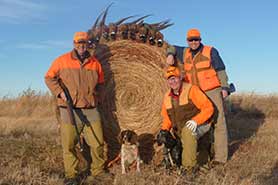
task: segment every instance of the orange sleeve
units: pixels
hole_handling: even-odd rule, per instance
[[[195,116],[191,119],[194,120],[199,125],[205,123],[212,115],[214,111],[213,105],[206,95],[199,89],[200,88],[192,84],[192,86],[189,93],[189,97],[197,108],[200,110],[200,113],[199,113]]]
[[[161,114],[163,118],[163,120],[161,130],[170,130],[172,126],[172,124],[169,117],[165,106],[163,102]]]
[[[60,69],[59,64],[59,58],[55,60],[50,67],[45,76],[46,77],[52,78],[56,77]]]
[[[104,83],[104,73],[101,65],[97,59],[95,59],[97,62],[97,66],[98,72],[97,70],[98,73],[98,78],[99,76],[98,80],[99,85],[100,84]]]
[[[52,93],[56,96],[57,96],[63,91],[58,82],[58,78],[57,78],[59,74],[60,69],[60,65],[59,64],[60,60],[59,58],[55,60],[50,67],[45,76],[45,82],[48,87]]]

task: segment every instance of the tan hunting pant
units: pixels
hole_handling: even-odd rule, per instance
[[[104,159],[104,148],[103,133],[102,126],[100,120],[99,114],[96,109],[90,109],[86,110],[81,110],[81,111],[87,120],[85,121],[89,121],[90,126],[85,125],[82,134],[88,146],[89,144],[92,161],[90,169],[92,175],[96,175],[103,172],[105,160]],[[77,141],[77,134],[75,128],[72,124],[68,122],[67,114],[66,109],[60,108],[61,112],[61,121],[62,119],[61,128],[61,134],[63,154],[65,174],[66,178],[71,178],[76,177],[77,171],[78,159],[75,152],[75,145]],[[79,132],[81,129],[83,120],[76,115],[76,120],[78,124]]]
[[[216,88],[216,89],[208,91],[205,92],[214,105],[215,110],[214,115],[214,144],[215,156],[214,160],[220,162],[224,163],[227,161],[228,157],[228,138],[226,122],[224,110],[223,98],[222,97],[221,88]]]
[[[182,154],[182,166],[186,168],[186,169],[190,169],[194,167],[197,163],[197,155],[198,139],[200,138],[210,130],[210,124],[204,124],[197,127],[197,131],[194,136],[191,130],[189,130],[185,125],[181,131],[181,136],[180,136],[182,144],[183,149]]]

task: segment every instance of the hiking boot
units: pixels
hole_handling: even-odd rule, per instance
[[[200,166],[199,171],[200,175],[206,175],[209,171],[211,169],[209,164],[205,164],[205,165]]]
[[[88,185],[95,185],[99,184],[99,181],[93,176],[87,176],[86,181],[85,179],[85,184]]]
[[[81,184],[86,180],[87,176],[91,175],[90,174],[90,171],[86,170],[81,172],[80,172],[77,177],[78,178],[76,178],[79,183]]]
[[[217,166],[224,166],[225,164],[225,163],[217,161],[213,161],[215,160],[211,161],[211,163],[209,165],[211,169]]]
[[[78,185],[79,184],[76,178],[66,178],[64,181],[64,185]]]
[[[86,178],[85,183],[85,184],[92,185],[98,185],[102,183],[111,181],[112,182],[111,180],[113,180],[114,176],[112,173],[105,171],[104,171],[99,174],[95,176],[93,176],[91,175]]]
[[[195,167],[184,168],[186,167],[181,168],[180,173],[180,175],[184,177],[187,181],[193,181],[198,174],[199,168],[199,166],[197,165],[193,166]]]

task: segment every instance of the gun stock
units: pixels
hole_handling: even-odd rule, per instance
[[[67,110],[70,120],[71,124],[74,125],[77,135],[77,139],[80,146],[80,151],[83,151],[83,145],[80,138],[80,134],[78,130],[78,128],[74,114],[73,109],[74,111],[73,103],[72,99],[68,90],[64,83],[63,83],[61,79],[59,79],[59,84],[63,90],[65,94],[67,101],[66,100]]]

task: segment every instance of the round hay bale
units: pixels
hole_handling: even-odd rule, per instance
[[[146,163],[150,161],[155,152],[153,147],[155,134],[159,131],[162,119],[160,114],[163,96],[167,89],[166,82],[164,78],[164,69],[166,66],[166,53],[167,44],[161,31],[166,28],[173,25],[169,19],[159,22],[151,24],[147,23],[144,19],[152,15],[147,15],[128,22],[124,22],[137,16],[129,16],[108,24],[105,22],[109,9],[112,4],[110,4],[99,15],[92,26],[88,31],[90,48],[97,47],[91,51],[98,59],[101,63],[104,71],[105,79],[105,100],[98,108],[101,114],[106,145],[105,149],[109,159],[112,159],[114,154],[118,154],[120,147],[118,138],[120,131],[128,129],[134,131],[139,135],[140,151],[140,155]]]
[[[105,101],[101,111],[103,115],[105,125],[114,126],[118,124],[118,126],[121,130],[128,129],[134,130],[137,134],[148,133],[154,134],[159,130],[161,123],[161,118],[160,114],[161,110],[162,99],[167,87],[166,86],[163,69],[165,68],[165,48],[162,48],[128,40],[121,40],[99,45],[95,53],[102,64],[105,76]]]
[[[159,130],[161,125],[162,119],[160,114],[163,97],[167,87],[164,75],[164,69],[166,65],[165,47],[159,47],[133,41],[129,40],[117,40],[119,41],[108,42],[99,44],[95,51],[95,55],[101,63],[104,71],[105,79],[105,101],[99,108],[101,113],[104,130],[104,136],[109,149],[108,154],[108,158],[112,160],[119,151],[120,147],[118,137],[121,130],[129,129],[134,131],[139,135],[139,139],[141,150],[144,153],[140,156],[153,156],[153,148],[154,136]],[[143,161],[149,162],[152,158],[146,157]]]

